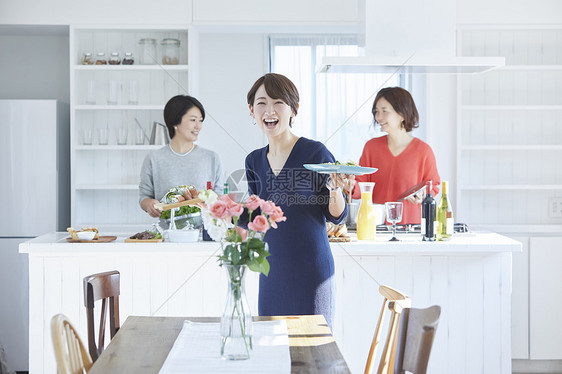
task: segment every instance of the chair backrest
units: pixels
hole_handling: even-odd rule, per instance
[[[441,310],[440,306],[433,306],[425,309],[409,308],[403,310],[398,340],[398,349],[396,357],[395,373],[403,374],[406,371],[416,374],[425,374],[427,369],[430,354],[434,337],[439,320]]]
[[[388,286],[382,285],[379,288],[379,293],[383,296],[384,300],[375,332],[371,345],[365,369],[365,374],[372,374],[376,357],[376,353],[379,343],[387,307],[391,312],[389,328],[384,348],[382,352],[379,366],[377,374],[389,374],[394,366],[394,361],[396,352],[398,332],[398,328],[400,323],[400,316],[403,309],[411,307],[411,301],[409,297],[403,293]]]
[[[87,312],[87,319],[88,341],[89,351],[93,361],[95,362],[103,350],[107,315],[107,307],[109,303],[110,338],[113,338],[120,326],[119,320],[120,273],[117,270],[89,275],[83,279],[84,293],[84,301]],[[94,305],[97,300],[102,300],[100,314],[99,332],[97,344],[95,338],[94,309]]]
[[[66,316],[62,314],[57,314],[51,318],[51,332],[53,345],[59,374],[70,374],[87,373],[91,368],[93,363],[91,358],[84,346],[78,334]]]

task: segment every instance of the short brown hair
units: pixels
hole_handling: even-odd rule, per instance
[[[372,109],[373,116],[375,116],[375,110],[377,102],[382,98],[386,99],[397,113],[401,115],[404,119],[402,126],[407,132],[409,132],[418,127],[419,115],[413,99],[410,93],[406,90],[400,87],[388,87],[381,89],[377,94]]]
[[[253,85],[247,95],[247,100],[248,104],[253,106],[257,90],[263,85],[268,95],[274,99],[281,99],[290,106],[294,114],[297,115],[299,101],[300,99],[298,91],[292,81],[283,75],[274,73],[268,73],[258,79]]]

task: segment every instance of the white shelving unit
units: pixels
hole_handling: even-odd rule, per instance
[[[168,99],[179,94],[189,94],[191,82],[189,75],[188,52],[189,31],[187,25],[134,27],[124,26],[71,26],[70,33],[71,135],[71,222],[72,226],[95,225],[99,227],[133,227],[154,222],[138,205],[138,187],[141,165],[148,152],[162,146],[149,145],[146,138],[142,144],[137,144],[137,119],[148,137],[154,120],[163,123],[163,108]],[[119,52],[122,61],[125,52],[132,52],[135,62],[131,65],[81,65],[83,52],[91,52],[95,58],[97,52],[105,52],[107,60],[112,52]],[[161,40],[167,38],[180,39],[179,65],[164,65],[159,63],[162,59]],[[156,38],[157,48],[156,62],[150,65],[140,65],[142,47],[138,41],[144,38]],[[108,103],[110,80],[117,83],[117,102]],[[108,145],[100,145],[98,131],[103,128],[108,129]],[[125,129],[127,133],[127,144],[117,144],[118,129]],[[92,144],[84,144],[84,132],[91,132]]]
[[[549,216],[549,199],[562,196],[562,148],[562,63],[562,27],[532,27],[527,25],[498,27],[466,26],[459,29],[458,37],[459,53],[464,56],[506,56],[506,66],[480,75],[465,75],[458,78],[457,164],[458,176],[457,194],[459,207],[457,217],[461,221],[469,224],[490,225],[541,225],[562,223],[562,219]]]

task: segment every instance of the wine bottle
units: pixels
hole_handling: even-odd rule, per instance
[[[432,181],[428,181],[426,184],[426,188],[427,190],[425,198],[422,202],[421,231],[423,241],[436,241],[436,204],[431,194],[432,185]]]
[[[453,234],[454,228],[454,222],[452,208],[448,196],[448,182],[443,180],[442,185],[442,193],[440,202],[438,206],[437,215],[437,220],[438,224],[437,231],[437,240],[449,240]]]
[[[228,195],[229,193],[229,184],[225,182],[223,188],[223,195]]]

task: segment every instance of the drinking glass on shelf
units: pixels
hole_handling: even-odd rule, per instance
[[[107,103],[110,105],[116,105],[118,102],[118,82],[115,80],[109,80],[108,85],[108,94]]]
[[[144,132],[142,128],[136,128],[136,145],[142,145],[144,144],[145,136]]]
[[[93,132],[92,128],[88,127],[82,129],[82,144],[85,145],[92,145],[92,139],[93,135],[92,132]]]
[[[127,127],[121,127],[117,129],[117,144],[119,145],[123,145],[127,144],[127,139],[128,131]]]
[[[402,220],[403,204],[402,202],[385,202],[386,214],[386,219],[392,223],[392,238],[388,241],[399,241],[396,236],[396,223]]]
[[[90,80],[89,82],[88,80],[87,90],[87,94],[85,103],[89,105],[95,105],[96,103],[96,91],[95,89],[96,83],[94,80]]]
[[[107,145],[108,143],[109,132],[108,128],[104,127],[98,129],[98,144],[101,145]]]
[[[138,82],[135,80],[131,80],[129,83],[129,97],[128,104],[131,105],[137,105],[139,101],[138,98]]]

